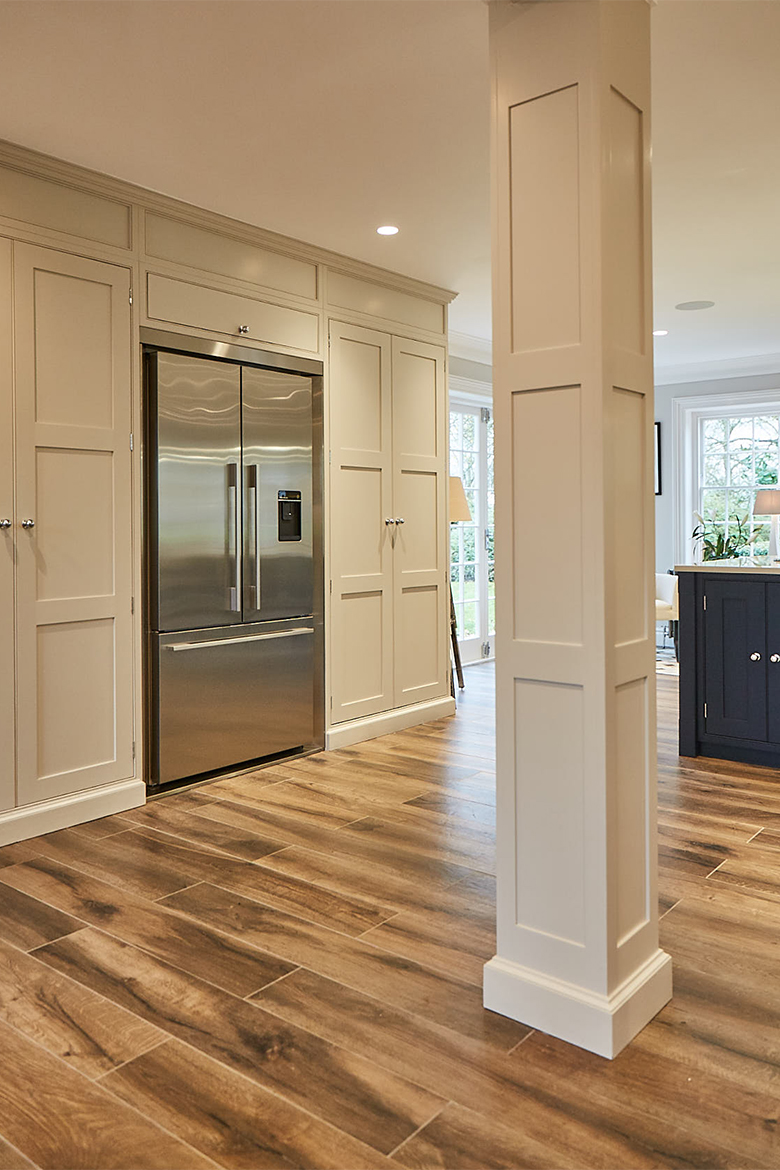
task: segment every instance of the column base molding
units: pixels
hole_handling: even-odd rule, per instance
[[[455,699],[449,696],[390,710],[385,712],[333,725],[326,732],[325,746],[327,750],[342,748],[396,731],[449,716],[455,713],[456,708]]]
[[[131,779],[59,797],[32,805],[19,807],[0,813],[0,847],[141,806],[146,802],[146,785],[139,779]]]
[[[672,997],[672,958],[660,949],[610,995],[606,996],[524,967],[495,955],[484,967],[484,1007],[582,1048],[612,1060],[661,1009]]]

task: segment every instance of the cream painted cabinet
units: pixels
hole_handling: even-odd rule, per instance
[[[16,805],[24,806],[133,776],[133,705],[132,584],[130,273],[125,268],[19,243],[14,245],[14,302],[15,504],[11,528],[4,530],[0,584],[4,602],[9,597],[8,559],[15,558],[16,762]],[[9,684],[8,629],[2,626],[3,688]],[[9,807],[8,759],[5,755],[2,797]],[[1,477],[11,462],[5,449]],[[9,434],[4,427],[0,443],[8,445]],[[0,749],[7,753],[7,735]]]
[[[12,245],[9,239],[0,239],[0,811],[12,807],[15,801],[15,740],[13,731],[15,719],[14,677],[14,530],[13,423],[13,372]]]
[[[331,637],[330,641],[331,723],[360,719],[448,694],[447,648],[447,544],[445,502],[447,429],[443,347],[332,321],[330,333],[331,476]]]

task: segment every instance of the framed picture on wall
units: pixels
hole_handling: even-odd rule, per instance
[[[662,495],[661,465],[661,423],[657,420],[654,424],[655,431],[654,454],[654,484],[655,496]]]

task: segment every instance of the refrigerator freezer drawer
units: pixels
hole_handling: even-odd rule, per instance
[[[243,763],[272,754],[314,744],[315,729],[313,673],[315,630],[304,621],[284,629],[258,630],[257,624],[243,636],[233,626],[221,637],[213,630],[192,634],[155,635],[159,721],[152,767],[159,765],[151,783],[162,784]]]

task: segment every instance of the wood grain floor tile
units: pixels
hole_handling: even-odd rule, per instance
[[[261,1008],[186,975],[141,951],[89,928],[35,952],[41,960],[124,1007],[177,1038],[257,1082],[383,1153],[388,1153],[437,1111],[442,1100],[364,1058],[355,1056],[265,1012]]]
[[[0,1137],[0,1170],[27,1170],[34,1169],[34,1164],[12,1145]]]
[[[1,880],[46,899],[48,903],[78,917],[73,929],[81,928],[86,923],[98,927],[120,939],[141,947],[167,962],[239,996],[246,996],[293,970],[294,965],[259,951],[240,940],[195,923],[147,901],[47,858],[40,858],[3,871]],[[4,886],[0,884],[0,905],[4,896]]]
[[[461,869],[455,880],[448,884],[426,883],[404,873],[367,865],[362,858],[332,854],[326,854],[306,848],[292,847],[257,863],[262,867],[306,881],[344,896],[371,900],[382,904],[395,912],[408,908],[435,909],[452,889],[457,888],[477,871]]]
[[[51,905],[40,901],[6,884],[0,884],[0,937],[25,951],[67,934],[80,928],[80,923]],[[0,875],[5,877],[17,867],[6,867],[0,870]]]
[[[246,832],[193,815],[188,811],[181,811],[181,807],[169,807],[165,800],[156,800],[141,808],[131,810],[122,814],[124,820],[134,825],[153,828],[184,839],[189,842],[206,846],[249,861],[255,860],[284,847],[284,842],[260,833],[260,824],[257,832]],[[204,807],[200,804],[186,807]]]
[[[317,827],[302,818],[294,819],[268,806],[257,808],[228,801],[221,801],[204,807],[199,816],[249,829],[253,826],[266,825],[280,840],[328,855],[340,855],[358,860],[364,868],[368,865],[379,872],[398,875],[412,881],[424,881],[429,884],[448,885],[467,875],[470,868],[479,868],[475,865],[467,866],[448,857],[437,856],[433,850],[427,853],[413,847],[401,850],[390,840],[372,840],[369,835],[349,832],[349,826],[336,830]]]
[[[168,851],[164,842],[156,841],[131,830],[106,839],[91,841],[87,848],[84,838],[71,830],[63,830],[34,839],[38,853],[142,896],[154,899],[183,888],[192,883],[190,875],[173,864],[167,855]]]
[[[521,1168],[543,1168],[580,1170],[581,1166],[604,1165],[593,1160],[592,1151],[585,1148],[564,1153],[557,1150],[552,1133],[548,1140],[535,1140],[518,1129],[484,1117],[460,1105],[450,1104],[434,1120],[400,1148],[392,1159],[411,1170],[517,1170]],[[630,1161],[615,1164],[634,1170],[683,1165],[649,1151],[633,1151]]]
[[[94,1078],[139,1055],[165,1039],[165,1034],[137,1017],[53,971],[35,957],[0,942],[0,1019],[86,1076]]]
[[[410,807],[441,814],[469,824],[474,823],[495,828],[495,810],[493,804],[484,804],[455,794],[450,790],[446,789],[426,794],[405,803]]]
[[[44,1170],[61,1170],[94,1167],[103,1170],[137,1170],[142,1166],[157,1170],[204,1170],[215,1165],[212,1161],[178,1139],[170,1135],[107,1092],[0,1022],[0,1051],[4,1057],[0,1081],[0,1135]]]
[[[38,855],[37,850],[31,846],[26,842],[20,842],[0,847],[0,868],[7,867],[32,858]]]
[[[127,830],[128,824],[123,815],[114,815],[72,826],[72,830],[75,834],[94,839],[100,839],[112,836]]]
[[[219,1063],[173,1039],[103,1078],[102,1086],[230,1170],[345,1170],[351,1168],[369,1170],[388,1170],[393,1165],[384,1155],[278,1097]]]
[[[492,1042],[498,1050],[506,1051],[527,1033],[523,1026],[484,1010],[480,989],[431,970],[411,960],[402,959],[358,939],[349,938],[266,907],[231,892],[212,887],[199,886],[166,899],[166,903],[208,924],[222,923],[223,928],[291,962],[308,967],[345,984],[380,998],[386,1003],[413,1011],[429,1019],[444,1023],[461,1033]]]
[[[295,877],[289,877],[268,867],[278,857],[282,857],[288,850],[262,859],[262,865],[248,863],[214,852],[195,847],[179,839],[161,834],[154,830],[139,830],[141,837],[189,878],[187,884],[204,881],[244,893],[260,901],[346,933],[356,935],[391,916],[394,908],[375,904],[367,897],[350,897]]]

